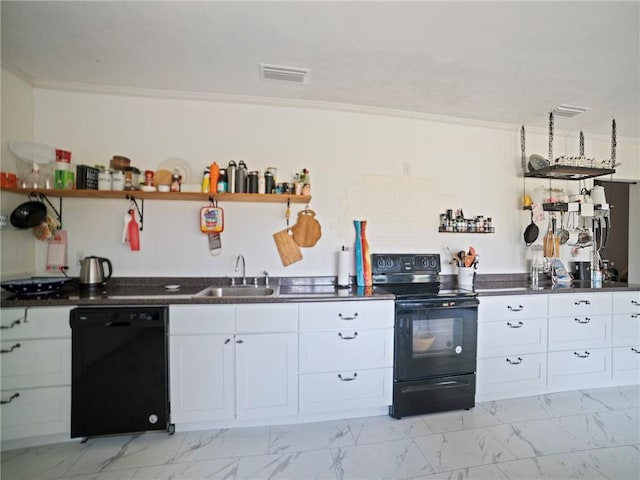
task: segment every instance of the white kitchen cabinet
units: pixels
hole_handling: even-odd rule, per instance
[[[612,348],[595,348],[585,347],[587,348],[553,352],[548,353],[548,385],[554,387],[559,387],[563,389],[585,388],[611,385],[612,372],[611,368],[612,360]]]
[[[584,292],[586,293],[567,294],[563,293],[561,294],[549,295],[549,317],[575,316],[580,317],[597,315],[601,314],[606,315],[611,315],[612,311],[612,293],[600,293]]]
[[[477,364],[477,380],[476,393],[480,401],[504,397],[512,397],[532,395],[543,389],[546,385],[547,363],[547,356],[545,352],[540,353],[501,355],[503,356],[478,359]]]
[[[548,327],[547,320],[548,295],[517,295],[508,296],[481,297],[479,301],[478,318],[478,351],[476,393],[478,401],[482,401],[505,397],[515,397],[535,394],[546,388]]]
[[[372,407],[386,407],[392,403],[394,322],[395,308],[393,301],[361,301],[357,302],[329,302],[300,304],[300,414],[336,412],[343,410]]]
[[[614,384],[640,384],[640,292],[614,292],[613,297],[613,334],[612,373]]]
[[[238,419],[266,418],[297,413],[297,305],[291,304],[227,305],[172,305],[170,311],[170,390],[172,423],[191,423]],[[290,328],[293,332],[281,332]],[[238,333],[238,326],[243,333]]]
[[[297,333],[276,333],[272,334],[235,335],[236,382],[236,414],[238,419],[249,419],[266,418],[291,415],[296,415],[298,411],[298,338]]]
[[[550,317],[548,329],[549,331],[549,342],[548,347],[549,351],[555,351],[571,349],[578,349],[586,347],[610,347],[612,341],[611,337],[612,323],[612,319],[611,314],[607,315],[588,315],[565,317]]]
[[[225,335],[171,335],[169,340],[170,356],[170,380],[171,422],[176,424],[190,422],[222,420],[235,418],[235,380],[233,332]]]
[[[0,309],[1,343],[2,356],[0,385],[2,432],[3,447],[11,441],[53,434],[67,434],[70,430],[71,362],[71,330],[69,324],[69,314],[73,306],[63,307],[12,308]]]

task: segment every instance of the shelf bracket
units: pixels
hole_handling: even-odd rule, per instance
[[[142,208],[139,208],[138,204],[135,197],[132,195],[127,194],[126,197],[133,205],[135,208],[139,216],[139,220],[140,224],[139,230],[142,231],[143,229],[143,221],[144,203],[144,199],[140,199],[141,205]]]
[[[58,209],[55,207],[44,193],[39,193],[31,192],[28,197],[33,201],[38,201],[38,198],[41,202],[44,201],[54,212],[56,217],[57,223],[57,228],[58,230],[62,228],[62,197],[58,197],[59,203]]]

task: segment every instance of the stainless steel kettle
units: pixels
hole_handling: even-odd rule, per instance
[[[79,281],[80,285],[88,287],[101,285],[111,277],[113,271],[111,261],[106,258],[94,256],[89,256],[82,259]],[[105,263],[108,267],[108,275],[105,276],[105,270],[103,266]]]

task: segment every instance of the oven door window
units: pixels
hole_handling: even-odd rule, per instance
[[[462,326],[459,318],[439,318],[437,319],[416,319],[413,321],[412,354],[413,358],[422,358],[431,356],[454,355],[462,349]]]

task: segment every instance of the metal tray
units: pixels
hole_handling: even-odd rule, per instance
[[[72,280],[71,278],[63,277],[32,277],[28,278],[17,279],[4,281],[0,283],[1,287],[10,292],[22,295],[50,293],[55,292],[62,288],[66,283]]]

